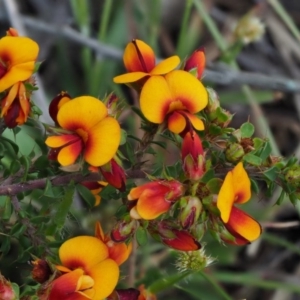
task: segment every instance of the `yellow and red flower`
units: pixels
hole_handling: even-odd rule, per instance
[[[140,104],[141,110],[146,118],[151,122],[156,124],[160,124],[167,120],[168,129],[175,133],[181,133],[186,129],[187,125],[191,125],[197,130],[204,130],[204,125],[201,119],[194,115],[206,107],[208,100],[208,94],[205,88],[199,80],[187,72],[180,70],[175,70],[164,76],[153,76],[147,80],[142,89],[140,97]]]
[[[48,147],[59,149],[57,157],[58,162],[63,166],[73,165],[81,153],[84,160],[92,166],[98,167],[103,165],[110,161],[115,154],[120,143],[121,136],[120,127],[116,119],[108,116],[107,108],[101,101],[93,97],[87,96],[82,96],[67,102],[60,108],[57,114],[57,122],[64,131],[59,135],[48,137],[45,142]]]
[[[194,76],[200,80],[205,69],[205,62],[206,62],[204,50],[205,49],[201,48],[192,53],[192,54],[186,61],[184,66],[184,70],[196,75]]]
[[[37,58],[39,49],[37,43],[30,39],[26,37],[12,36],[6,36],[0,39],[0,92],[2,92],[15,84],[20,81],[24,81],[31,77],[35,67],[35,62]]]
[[[111,239],[109,234],[105,235],[102,229],[100,222],[96,222],[95,231],[95,236],[104,243],[105,243],[108,248],[109,254],[109,258],[113,259],[118,265],[120,265],[124,263],[128,258],[132,250],[132,243],[126,244],[125,242],[117,243],[112,240]]]
[[[179,56],[173,56],[166,59],[155,65],[155,56],[154,52],[151,47],[142,41],[137,39],[135,39],[126,46],[123,57],[124,64],[126,69],[128,73],[114,77],[114,83],[131,83],[136,82],[148,76],[160,75],[164,75],[173,70],[179,65],[180,61]]]
[[[146,289],[144,284],[143,284],[138,287],[138,288],[140,292],[140,294],[137,299],[138,300],[157,300],[157,299],[156,295],[155,295]]]
[[[219,193],[217,200],[217,206],[220,212],[220,215],[225,227],[235,239],[235,244],[241,245],[249,243],[257,239],[261,233],[261,227],[259,223],[247,214],[235,206],[233,204],[242,204],[248,202],[251,197],[251,184],[248,175],[243,166],[242,161],[235,166],[233,170],[228,172]]]
[[[49,300],[87,300],[85,299],[100,300],[104,299],[109,295],[110,295],[116,286],[119,276],[119,268],[116,262],[109,258],[109,253],[106,245],[96,237],[84,236],[80,236],[68,240],[64,243],[62,245],[59,250],[59,255],[62,265],[55,267],[64,274],[53,281],[49,295]]]
[[[133,188],[128,195],[128,200],[131,201],[137,200],[136,205],[130,209],[130,216],[135,219],[140,219],[151,220],[156,218],[162,214],[168,211],[173,203],[177,201],[184,193],[185,189],[183,185],[179,181],[173,180],[159,180],[150,182],[140,186]]]
[[[12,86],[7,95],[7,96],[2,99],[1,104],[1,117],[3,117],[6,124],[8,128],[13,128],[17,126],[17,125],[21,125],[25,123],[30,112],[30,106],[29,97],[23,82],[17,82]]]

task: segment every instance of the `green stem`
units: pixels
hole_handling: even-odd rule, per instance
[[[178,40],[176,53],[182,58],[182,56],[186,54],[185,51],[185,40],[187,31],[188,23],[188,22],[190,18],[191,11],[193,4],[193,0],[186,0],[186,3],[183,18],[180,29],[179,37]]]
[[[271,5],[274,10],[282,20],[296,38],[299,42],[300,40],[300,32],[296,25],[290,16],[282,5],[278,0],[268,0],[269,4]]]
[[[208,28],[218,46],[221,51],[224,52],[228,49],[226,41],[223,38],[220,32],[212,18],[210,16],[208,12],[207,12],[202,0],[194,0],[194,4],[199,14]]]
[[[198,273],[207,280],[214,288],[217,293],[224,299],[228,300],[232,300],[232,299],[220,286],[213,278],[204,272],[200,272]]]
[[[111,14],[113,2],[113,0],[105,0],[104,3],[103,11],[101,17],[100,27],[98,33],[98,40],[101,41],[105,41],[107,31],[109,20]]]

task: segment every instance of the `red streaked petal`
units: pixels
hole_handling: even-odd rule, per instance
[[[187,72],[180,70],[175,70],[165,75],[165,78],[169,87],[173,100],[180,100],[183,105],[187,111],[191,113],[195,113],[205,108],[208,102],[208,94],[205,88],[201,82],[196,78],[192,75]]]
[[[132,83],[137,81],[149,75],[148,73],[142,72],[131,72],[133,73],[128,73],[117,76],[113,78],[114,83],[118,83],[116,84],[123,83]]]
[[[173,98],[169,87],[167,82],[163,76],[152,76],[147,80],[142,89],[140,97],[140,104],[141,110],[146,118],[153,123],[159,124],[163,122],[168,111],[170,103],[173,101]]]
[[[204,130],[204,124],[202,120],[198,117],[197,116],[184,111],[180,112],[185,115],[190,121],[191,122],[193,127],[197,130],[202,131],[200,130]]]
[[[154,67],[150,73],[152,75],[163,75],[173,70],[178,66],[180,62],[180,58],[177,56],[172,56],[162,61]]]
[[[145,190],[141,195],[137,203],[137,204],[136,208],[138,213],[143,219],[147,220],[151,220],[156,218],[170,209],[171,203],[171,202],[165,200],[165,196],[160,194],[157,194],[156,191],[149,190]]]
[[[261,234],[262,230],[260,224],[245,212],[234,206],[233,205],[231,212],[230,217],[228,221],[225,225],[226,229],[234,236],[238,238],[240,236],[245,239],[251,242],[257,239]]]
[[[181,230],[173,229],[172,231],[175,235],[177,237],[173,238],[162,238],[163,243],[174,249],[182,251],[194,251],[200,249],[201,247],[200,243],[197,241],[195,239],[189,232]]]
[[[75,163],[76,160],[83,150],[83,142],[80,140],[76,142],[66,146],[61,149],[57,157],[58,162],[63,166],[67,166]]]
[[[168,120],[168,129],[172,132],[178,134],[182,132],[185,129],[186,125],[186,120],[183,115],[177,112],[178,111],[174,111],[169,115]]]
[[[242,162],[239,162],[232,171],[235,194],[235,203],[237,203],[241,204],[247,202],[251,197],[251,183],[247,173],[244,168]]]
[[[95,126],[89,130],[89,134],[88,139],[86,143],[84,155],[84,159],[91,165],[96,167],[101,166],[111,160],[116,153],[120,143],[121,137],[121,133],[120,126],[116,119],[111,117],[107,117],[104,119]]]
[[[154,68],[155,64],[155,55],[151,47],[142,41],[136,39],[128,44],[125,49],[123,57],[124,65],[128,72],[149,72]]]
[[[93,127],[97,124],[107,116],[107,109],[105,105],[98,99],[90,96],[84,96],[75,98],[71,101],[65,103],[59,110],[57,116],[57,120],[60,126],[65,129],[72,131],[78,129],[82,129],[87,131]]]
[[[108,257],[108,250],[106,245],[96,237],[86,236],[77,236],[79,237],[72,238],[63,243],[59,250],[59,256],[62,264],[68,268],[72,269],[81,268],[86,269],[104,260]]]
[[[112,293],[117,284],[119,277],[119,268],[116,262],[111,259],[107,259],[91,267],[86,273],[93,278],[94,282],[94,289],[95,293],[92,298],[96,300],[104,299]],[[92,249],[94,248],[89,248]]]
[[[80,140],[80,137],[76,135],[70,134],[64,134],[66,135],[52,136],[48,137],[45,142],[48,147],[54,148],[58,148],[63,146],[67,144],[76,142]]]
[[[86,300],[87,298],[78,293],[74,292],[76,291],[77,284],[80,278],[84,273],[85,272],[81,269],[77,269],[73,271],[65,274],[61,276],[53,281],[52,288],[49,295],[49,300]]]
[[[199,80],[201,78],[205,68],[205,64],[206,60],[204,50],[205,49],[201,48],[193,52],[192,54],[187,60],[185,64],[184,69],[185,71],[189,71],[195,69],[196,69],[196,76]]]
[[[239,184],[233,182],[233,176],[231,171],[229,172],[228,172],[225,178],[217,198],[217,206],[220,212],[222,221],[225,223],[227,223],[229,219],[233,205],[235,198],[234,188],[234,184]]]

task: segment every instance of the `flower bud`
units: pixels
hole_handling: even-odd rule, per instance
[[[49,113],[51,117],[55,123],[55,124],[59,123],[57,121],[57,115],[59,110],[62,106],[62,105],[71,100],[71,99],[70,95],[66,92],[62,91],[51,100],[49,107]]]
[[[201,247],[200,243],[187,231],[185,230],[180,230],[175,227],[176,225],[166,221],[160,221],[158,224],[156,233],[160,236],[162,242],[169,247],[177,250],[184,251],[192,251],[200,249]]]
[[[253,13],[249,13],[239,21],[234,32],[237,39],[239,40],[245,45],[255,41],[257,41],[262,37],[265,32],[265,26],[258,17],[254,16]]]
[[[14,291],[12,284],[7,280],[0,274],[0,299],[3,300],[17,300],[17,297]]]
[[[33,279],[39,283],[41,283],[41,284],[45,282],[49,279],[53,272],[52,272],[50,267],[47,261],[42,259],[37,259],[34,261],[32,261],[33,269],[31,273]]]
[[[187,229],[194,225],[198,219],[203,207],[202,203],[198,197],[189,196],[182,198],[180,201],[180,205],[182,209],[179,216],[180,221],[181,225],[184,229]]]
[[[290,183],[297,185],[300,185],[300,166],[294,166],[287,170],[287,171],[285,175],[285,179]]]
[[[105,179],[109,184],[123,192],[126,190],[126,179],[125,172],[121,166],[117,163],[115,159],[111,159],[108,163],[104,165],[99,168],[102,174]]]
[[[204,48],[200,48],[192,53],[192,54],[186,61],[184,66],[184,70],[193,74],[195,73],[195,77],[199,78],[200,80],[205,69],[205,64],[206,60],[205,57]]]
[[[193,131],[192,133],[188,132],[185,136],[183,140],[181,153],[183,162],[183,168],[187,178],[193,181],[197,181],[200,180],[205,172],[205,168],[204,153],[201,141],[197,133]]]
[[[233,163],[240,161],[245,154],[243,147],[240,144],[236,143],[232,143],[231,145],[230,143],[225,152],[226,159],[230,162],[234,162]]]
[[[122,220],[124,221],[119,221],[114,227],[112,230],[110,235],[112,240],[117,243],[126,241],[127,239],[133,235],[137,227],[137,222],[136,220],[132,220],[128,221]]]
[[[18,31],[14,28],[10,27],[8,31],[6,31],[6,35],[9,36],[15,37],[19,36]]]
[[[215,259],[210,256],[206,256],[204,248],[203,248],[196,251],[180,252],[178,254],[178,258],[176,262],[176,267],[180,272],[191,271],[200,271],[207,267],[215,261]]]
[[[220,103],[218,95],[215,90],[211,88],[207,88],[207,90],[209,98],[208,104],[205,109],[206,110],[208,114],[215,112],[218,107],[220,107]]]

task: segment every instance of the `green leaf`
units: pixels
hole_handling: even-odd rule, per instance
[[[145,246],[148,242],[148,235],[146,229],[141,226],[139,226],[136,232],[136,237],[137,243],[141,246]]]
[[[291,194],[289,194],[289,199],[293,205],[297,205],[296,204],[299,200],[297,196],[293,193]]]
[[[272,149],[270,144],[267,140],[267,142],[265,142],[265,144],[259,156],[262,160],[263,161],[264,161],[269,157],[272,152]]]
[[[121,129],[121,138],[120,145],[122,145],[126,143],[127,139],[127,132],[123,129]]]
[[[167,145],[167,143],[165,142],[155,141],[150,142],[153,144],[155,144],[163,148],[164,149],[166,149]]]
[[[47,197],[53,198],[54,197],[53,188],[51,181],[48,179],[46,179],[46,185],[44,190],[44,194],[43,195]]]
[[[243,157],[243,159],[246,163],[247,162],[252,165],[257,166],[261,166],[262,162],[262,159],[259,157],[253,154],[249,153],[247,154]]]
[[[254,147],[256,150],[260,149],[264,144],[265,143],[263,139],[255,137],[253,139]]]
[[[1,218],[4,220],[9,220],[11,216],[12,212],[12,209],[11,200],[9,196],[5,196],[5,200],[3,209],[1,206]]]
[[[76,189],[82,198],[88,205],[91,209],[95,204],[95,198],[91,191],[86,187],[80,184],[77,184],[76,187]]]
[[[22,181],[25,181],[27,177],[28,172],[30,167],[31,160],[27,157],[25,156],[21,156],[20,158],[20,162],[24,169],[24,172],[22,177]]]
[[[14,160],[11,162],[10,169],[10,174],[12,174],[12,175],[16,173],[20,170],[21,166],[20,162],[18,160]]]
[[[206,185],[206,186],[210,192],[210,193],[214,194],[218,194],[223,183],[223,180],[222,180],[218,178],[211,178],[213,179],[209,180],[207,184]]]
[[[270,180],[270,181],[274,181],[278,176],[278,171],[279,171],[277,167],[275,166],[272,167],[264,172],[263,171],[264,176]]]
[[[213,124],[212,123],[209,127],[209,133],[213,135],[221,135],[222,133],[222,128],[220,126]]]
[[[10,233],[10,235],[15,237],[19,237],[22,233],[23,234],[26,229],[26,226],[21,223],[17,223],[11,228]]]
[[[208,181],[210,180],[214,178],[215,178],[215,173],[213,169],[209,169],[203,176],[201,179],[201,182],[206,183],[210,182]]]
[[[57,226],[58,229],[61,229],[64,225],[69,212],[71,206],[73,201],[74,191],[74,185],[72,184],[66,188],[65,193],[56,209],[56,213],[54,216],[53,221]]]
[[[254,134],[255,130],[255,128],[253,124],[249,122],[245,122],[247,123],[242,124],[240,128],[241,132],[241,137],[244,138],[249,138]]]
[[[285,189],[282,189],[280,194],[275,204],[277,205],[281,205],[283,201],[285,198],[286,194],[284,190]]]
[[[252,179],[250,179],[251,185],[251,190],[252,190],[257,194],[258,194],[260,190],[258,185],[256,181]]]

